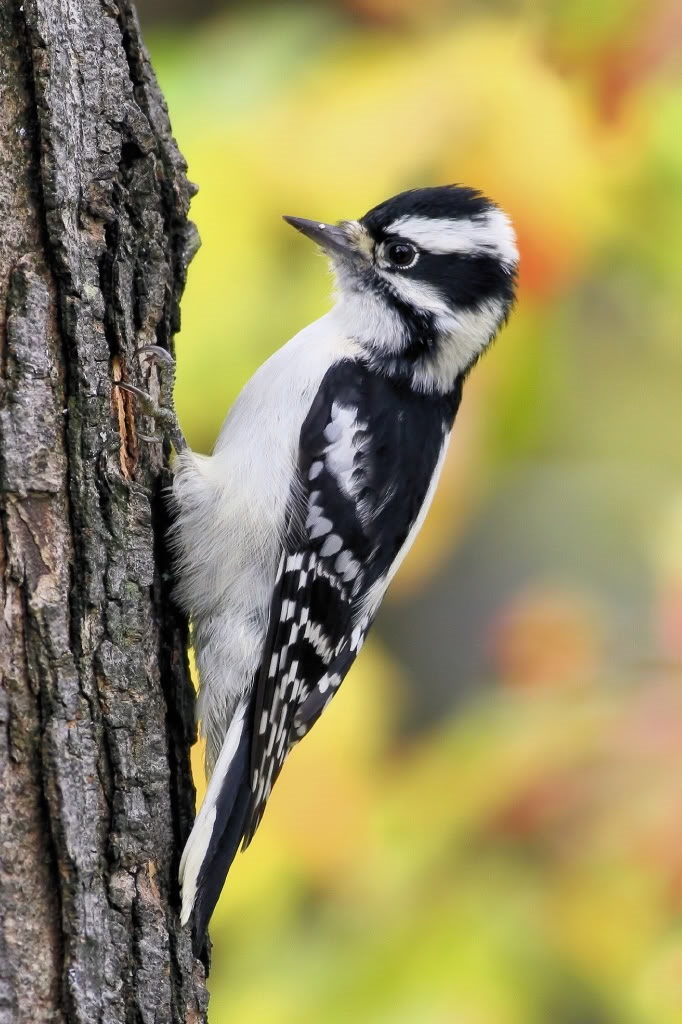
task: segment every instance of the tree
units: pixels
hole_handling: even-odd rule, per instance
[[[164,537],[168,518],[162,490],[169,480],[162,447],[140,442],[133,400],[111,385],[120,378],[156,386],[156,369],[147,370],[135,351],[148,342],[170,347],[179,323],[178,304],[197,237],[186,215],[193,189],[170,131],[167,112],[140,36],[136,15],[127,0],[5,0],[0,13],[0,661],[0,1024],[55,1022],[117,1024],[201,1024],[207,1010],[202,965],[192,958],[189,936],[178,923],[177,859],[194,814],[188,750],[194,734],[193,695],[185,655],[186,625],[171,604]]]

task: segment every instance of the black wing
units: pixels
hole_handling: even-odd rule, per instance
[[[243,846],[248,845],[260,821],[267,800],[291,746],[309,730],[333,696],[358,653],[385,589],[387,576],[421,510],[459,402],[460,390],[448,401],[422,396],[355,363],[341,362],[328,371],[301,430],[297,481],[290,501],[288,533],[280,562],[270,612],[269,629],[255,690],[250,772],[252,800]]]

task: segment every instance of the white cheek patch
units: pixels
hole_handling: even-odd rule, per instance
[[[479,218],[461,218],[457,219],[404,216],[391,223],[387,229],[389,233],[408,239],[425,251],[437,254],[460,253],[470,255],[497,255],[506,265],[515,265],[518,261],[518,251],[514,229],[507,215],[501,209],[493,208]]]
[[[391,290],[402,302],[416,310],[424,311],[437,317],[449,315],[451,311],[445,299],[437,288],[425,282],[405,276],[399,273],[377,270],[377,276],[384,278],[389,284]]]
[[[415,309],[426,312],[433,317],[436,331],[441,340],[433,352],[425,355],[416,361],[413,379],[416,389],[428,392],[435,390],[445,392],[451,389],[457,376],[479,356],[497,332],[504,317],[505,309],[503,300],[494,298],[487,299],[468,309],[452,309],[438,289],[422,281],[411,279],[405,276],[377,271],[379,275],[387,278],[394,293],[401,301]]]
[[[462,310],[438,319],[437,326],[443,339],[433,352],[416,362],[413,377],[414,387],[427,392],[437,391],[443,393],[451,389],[458,375],[462,372],[483,352],[497,332],[504,317],[504,303],[498,299],[487,299],[472,309]]]

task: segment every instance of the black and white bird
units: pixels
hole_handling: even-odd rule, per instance
[[[191,618],[200,689],[198,712],[205,737],[209,786],[183,854],[180,869],[183,923],[193,916],[200,943],[237,850],[252,841],[273,786],[292,747],[311,729],[338,689],[361,648],[387,588],[420,529],[436,488],[466,375],[506,320],[513,302],[518,258],[514,232],[506,213],[474,189],[450,185],[409,191],[383,202],[360,219],[332,225],[291,217],[284,219],[327,253],[336,281],[336,302],[331,311],[296,335],[255,373],[231,408],[211,457],[194,454],[180,442],[174,480],[175,526],[179,601]]]

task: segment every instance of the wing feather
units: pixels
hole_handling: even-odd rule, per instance
[[[338,689],[358,653],[379,604],[392,567],[421,513],[456,406],[444,408],[421,397],[396,391],[394,384],[354,364],[340,365],[328,372],[301,429],[297,477],[289,504],[289,523],[272,598],[268,632],[255,688],[250,770],[252,795],[243,845],[247,846],[257,829],[270,793],[291,747],[311,728]]]

